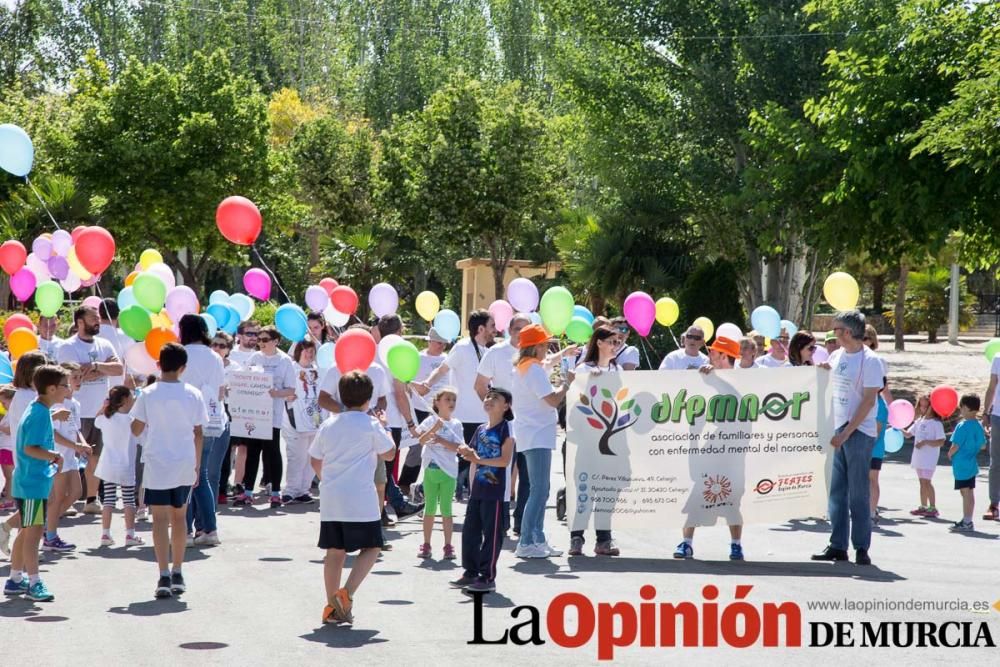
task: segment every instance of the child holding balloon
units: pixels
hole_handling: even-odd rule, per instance
[[[936,517],[940,514],[936,508],[936,496],[932,481],[939,457],[941,447],[945,442],[945,433],[939,417],[932,408],[929,395],[922,395],[918,401],[916,411],[919,416],[908,432],[914,439],[914,447],[912,452],[910,465],[916,470],[919,484],[920,505],[910,512],[912,516]]]
[[[435,394],[431,405],[435,415],[429,416],[411,432],[423,446],[422,459],[424,470],[423,486],[425,502],[423,524],[424,542],[417,553],[419,558],[431,558],[430,539],[439,505],[445,541],[443,553],[445,559],[456,559],[456,554],[452,544],[453,526],[452,498],[457,485],[458,465],[457,453],[460,446],[465,445],[462,422],[453,416],[457,400],[457,391],[452,387],[444,387]]]

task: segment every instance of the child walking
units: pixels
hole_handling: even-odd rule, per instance
[[[285,426],[282,432],[286,447],[287,469],[281,502],[285,504],[309,504],[314,502],[310,489],[314,474],[311,464],[309,449],[325,416],[318,403],[319,370],[315,363],[316,343],[309,336],[297,343],[293,350],[295,385],[295,399],[286,405],[286,415]]]
[[[61,518],[81,496],[83,485],[80,473],[80,462],[78,456],[85,457],[92,455],[92,449],[83,438],[80,432],[80,405],[72,395],[82,382],[82,371],[80,365],[75,362],[64,362],[59,365],[70,374],[66,398],[56,406],[69,412],[68,418],[62,421],[53,421],[54,434],[57,450],[64,460],[59,471],[54,477],[52,489],[49,499],[47,525],[42,547],[44,551],[67,552],[74,550],[76,546],[61,539],[58,534],[58,526]]]
[[[457,391],[452,387],[444,387],[435,394],[432,403],[434,415],[430,415],[416,427],[415,431],[422,449],[424,506],[423,531],[424,542],[418,551],[418,558],[428,558],[432,556],[430,541],[436,516],[440,515],[445,539],[443,558],[450,560],[457,558],[452,544],[453,532],[453,517],[452,500],[455,494],[459,467],[456,452],[464,444],[462,422],[454,418],[453,414],[457,401]]]
[[[885,454],[885,439],[888,422],[888,405],[880,394],[877,398],[876,417],[877,438],[872,451],[869,473],[870,493],[870,505],[872,525],[877,525],[880,518],[878,510],[878,503],[880,496],[880,489],[879,478]],[[883,388],[886,382],[883,378]]]
[[[462,588],[466,594],[495,592],[496,566],[504,538],[503,521],[504,516],[503,505],[509,464],[514,454],[514,444],[509,423],[512,398],[509,390],[493,387],[487,393],[483,405],[489,421],[477,427],[470,445],[460,447],[459,452],[470,464],[471,491],[462,531],[462,562],[464,571],[462,577],[450,583],[453,587]]]
[[[11,493],[12,481],[14,466],[14,440],[11,433],[11,429],[6,411],[9,409],[16,390],[13,385],[7,384],[0,387],[0,402],[5,412],[4,416],[0,422],[0,473],[4,478],[4,484],[0,499],[0,512],[13,510],[15,506]]]
[[[321,525],[318,547],[325,550],[324,579],[327,601],[322,617],[323,623],[353,623],[353,597],[373,566],[383,545],[380,508],[374,481],[376,469],[395,457],[395,446],[382,417],[375,419],[367,414],[373,391],[373,383],[366,374],[353,370],[340,378],[338,385],[340,399],[345,411],[334,419],[327,420],[320,429],[310,448],[311,464],[320,481],[320,513]],[[340,587],[347,552],[359,551],[345,585]]]
[[[932,480],[938,461],[941,447],[945,442],[945,433],[939,417],[932,409],[929,395],[924,395],[918,400],[916,412],[919,416],[907,433],[915,439],[910,465],[916,470],[919,484],[920,505],[911,511],[911,515],[932,518],[940,515],[936,507],[936,495]]]
[[[208,421],[207,412],[200,391],[179,379],[185,368],[188,358],[184,346],[169,342],[162,348],[158,365],[161,371],[161,379],[141,393],[132,410],[132,433],[139,436],[148,426],[149,431],[143,446],[145,502],[153,516],[153,547],[160,572],[154,597],[167,598],[187,591],[182,569],[186,543],[186,515],[192,487],[196,483],[203,442],[202,429]],[[172,557],[173,570],[168,567],[168,561]]]
[[[13,493],[20,515],[21,527],[15,540],[11,560],[11,576],[5,585],[5,595],[26,594],[32,601],[50,601],[55,599],[39,576],[38,553],[46,522],[47,499],[51,491],[52,478],[62,461],[61,455],[56,451],[50,409],[64,398],[69,385],[67,371],[57,366],[43,365],[34,372],[32,381],[38,397],[29,404],[18,426],[15,443],[15,465]]]
[[[135,533],[136,507],[136,445],[132,435],[130,411],[134,403],[131,390],[124,386],[119,385],[112,388],[105,403],[95,421],[95,426],[101,430],[103,439],[103,451],[94,474],[104,482],[102,497],[102,531],[100,543],[102,547],[109,547],[115,544],[111,531],[112,513],[116,506],[119,488],[121,493],[126,531],[125,547],[140,546],[146,543]]]
[[[961,492],[963,503],[963,517],[949,528],[955,532],[971,532],[975,529],[972,518],[974,511],[974,492],[976,477],[979,470],[977,458],[978,452],[986,446],[985,432],[977,419],[977,414],[982,404],[977,394],[962,395],[959,405],[961,420],[952,434],[948,456],[951,461],[955,482],[953,487]]]

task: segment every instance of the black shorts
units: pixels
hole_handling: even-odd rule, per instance
[[[245,438],[240,436],[232,436],[230,440],[231,446],[247,446],[249,438]]]
[[[954,490],[965,489],[974,489],[975,487],[976,477],[972,477],[972,478],[961,480],[956,479],[954,483]]]
[[[365,522],[321,521],[321,527],[318,547],[324,549],[336,549],[351,552],[368,548],[380,548],[384,545],[381,522],[380,520]]]
[[[184,507],[190,500],[192,486],[179,486],[171,489],[144,489],[144,503],[148,506],[170,506],[176,508]]]
[[[883,462],[883,458],[877,458],[873,457],[870,462],[870,470],[881,470]]]

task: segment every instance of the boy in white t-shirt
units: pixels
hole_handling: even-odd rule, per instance
[[[395,447],[381,413],[378,420],[367,414],[373,391],[371,379],[364,373],[353,371],[343,376],[338,383],[339,397],[345,411],[327,420],[320,429],[310,448],[311,464],[320,480],[320,509],[321,527],[318,547],[326,550],[324,573],[327,602],[322,619],[324,623],[352,623],[353,596],[373,566],[383,545],[381,510],[374,481],[378,467],[384,468],[382,461],[393,460]],[[360,550],[345,585],[341,588],[341,579],[348,552]]]
[[[187,535],[186,518],[192,487],[196,482],[203,443],[202,430],[208,419],[201,391],[179,380],[185,369],[188,357],[184,346],[169,342],[162,348],[158,365],[161,371],[161,379],[141,393],[132,410],[132,433],[139,437],[148,426],[149,431],[143,447],[145,503],[150,509],[153,517],[153,544],[160,575],[155,592],[156,598],[168,598],[186,591],[182,570]],[[168,568],[168,558],[172,554],[173,570]]]

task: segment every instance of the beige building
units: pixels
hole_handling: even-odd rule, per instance
[[[495,281],[489,259],[479,258],[467,258],[457,262],[456,267],[462,271],[462,307],[461,318],[464,334],[469,313],[477,309],[486,309],[495,299]],[[513,259],[508,262],[503,280],[503,290],[501,290],[501,298],[508,284],[516,278],[541,279],[551,280],[561,268],[561,264],[557,262],[538,264],[530,261]]]

